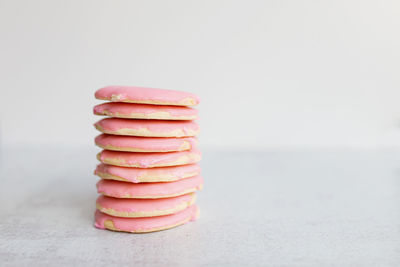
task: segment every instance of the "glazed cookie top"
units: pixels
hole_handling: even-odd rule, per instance
[[[95,143],[100,147],[110,150],[122,151],[139,152],[163,152],[180,151],[192,149],[196,147],[197,140],[193,137],[174,138],[152,137],[143,137],[127,136],[117,135],[101,134],[95,138]]]
[[[191,177],[176,181],[172,182],[141,183],[134,183],[124,182],[112,180],[106,180],[102,179],[97,183],[97,187],[98,193],[108,196],[118,198],[163,198],[177,196],[200,190],[203,184],[203,180],[201,176],[197,176]]]
[[[168,166],[173,166],[189,164],[198,162],[201,158],[201,152],[195,148],[191,150],[175,152],[161,152],[145,153],[127,152],[104,150],[100,152],[97,156],[98,160],[104,163],[118,166],[133,167],[144,168],[148,168]]]
[[[186,92],[164,89],[148,88],[144,87],[128,86],[107,86],[96,91],[95,95],[96,99],[107,100],[114,102],[122,102],[137,103],[148,104],[167,105],[188,106],[192,106],[197,105],[200,101],[198,97],[194,94]]]
[[[102,195],[99,196],[96,203],[99,207],[107,209],[111,209],[116,211],[125,212],[147,212],[165,210],[169,210],[174,208],[182,203],[187,203],[189,206],[194,203],[196,195],[193,193],[175,197],[156,199],[137,199],[117,198],[109,197]]]
[[[110,134],[122,135],[139,136],[164,137],[174,137],[195,136],[199,132],[199,128],[198,124],[192,121],[174,121],[152,120],[123,119],[117,118],[106,118],[99,121],[94,125],[99,131]]]
[[[103,164],[99,164],[96,168],[94,173],[102,178],[115,179],[137,183],[144,182],[148,180],[143,178],[152,178],[156,177],[160,180],[157,181],[165,181],[167,177],[174,181],[199,174],[201,170],[199,165],[195,164],[183,165],[179,166],[154,168],[148,169],[128,167],[123,167]]]
[[[137,232],[145,232],[169,228],[173,226],[186,221],[187,220],[196,220],[198,211],[197,205],[192,205],[184,210],[173,214],[153,217],[135,218],[128,218],[114,217],[96,210],[95,217],[95,225],[97,228],[106,229],[106,222],[112,222],[113,227],[120,231]]]
[[[121,103],[103,103],[95,106],[93,110],[94,114],[99,115],[104,115],[112,117],[125,118],[149,119],[172,120],[193,120],[198,118],[198,110],[189,107],[179,106],[169,106],[151,105],[143,104]]]

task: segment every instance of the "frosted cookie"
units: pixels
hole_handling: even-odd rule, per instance
[[[95,217],[95,227],[102,229],[106,229],[115,231],[119,231],[135,233],[142,233],[151,232],[169,229],[186,223],[190,221],[194,221],[198,216],[198,209],[196,205],[192,205],[184,210],[174,214],[167,215],[154,217],[136,218],[127,218],[115,217],[108,215],[96,210]]]
[[[104,103],[94,107],[93,112],[97,115],[103,115],[113,117],[123,118],[140,119],[148,119],[171,120],[193,120],[198,118],[198,110],[189,107],[177,106],[170,106],[150,105],[142,104],[120,103]]]
[[[104,164],[99,164],[96,169],[94,173],[98,176],[104,179],[108,179],[136,183],[159,182],[166,182],[175,181],[186,178],[195,176],[200,174],[200,166],[196,164],[183,165],[179,166],[165,167],[144,169],[142,168],[132,168],[122,167]]]
[[[99,196],[96,202],[96,208],[100,211],[107,214],[118,217],[128,217],[132,218],[137,217],[150,217],[171,214],[181,211],[194,204],[196,197],[197,196],[193,193],[189,194],[170,198],[150,199],[138,199],[116,198],[104,196],[103,195]]]
[[[144,183],[133,183],[110,180],[103,180],[98,181],[97,185],[97,189],[98,193],[108,196],[118,198],[152,199],[173,197],[183,195],[194,192],[201,189],[203,184],[203,180],[201,176],[196,176],[172,182]]]
[[[180,151],[189,150],[195,148],[197,141],[195,137],[171,138],[143,137],[125,136],[117,135],[101,134],[95,138],[96,145],[104,149],[117,151],[140,152],[165,152]]]
[[[192,121],[174,121],[152,120],[123,119],[117,118],[107,118],[99,121],[94,125],[96,129],[104,133],[116,135],[141,136],[146,137],[181,137],[194,136],[199,133],[199,128],[198,124]]]
[[[173,166],[189,164],[195,163],[201,160],[201,155],[200,151],[194,149],[192,150],[176,152],[154,153],[145,153],[127,152],[104,150],[100,152],[97,156],[98,160],[103,163],[113,165],[125,167],[150,168],[157,167]]]
[[[194,94],[186,92],[172,90],[151,88],[130,86],[107,86],[96,91],[94,96],[98,99],[104,100],[108,100],[114,102],[120,102],[139,103],[146,104],[167,105],[190,106],[197,105],[200,101],[198,97]]]

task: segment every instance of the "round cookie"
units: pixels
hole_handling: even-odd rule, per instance
[[[169,229],[186,223],[190,221],[194,221],[198,216],[199,211],[196,205],[192,205],[184,210],[174,214],[167,215],[154,217],[136,218],[127,218],[115,217],[108,215],[96,210],[95,215],[95,227],[102,229],[106,229],[116,231],[128,232],[135,233],[142,233],[151,232]]]
[[[147,119],[170,120],[193,120],[198,118],[198,110],[189,107],[177,106],[168,106],[152,105],[142,104],[120,103],[110,103],[105,103],[95,106],[93,110],[94,114],[99,115],[103,115],[113,117],[123,118],[138,119]]]
[[[99,196],[96,202],[96,208],[102,212],[113,216],[120,217],[127,217],[131,218],[140,217],[150,217],[171,214],[181,211],[194,204],[196,197],[194,193],[184,195],[175,197],[168,198],[152,199],[136,199],[118,198],[108,197],[103,195]]]
[[[114,102],[143,103],[142,104],[168,105],[189,106],[197,105],[201,100],[194,94],[186,92],[164,89],[148,88],[144,87],[128,86],[107,86],[96,91],[94,96],[98,99],[103,100],[108,100]]]
[[[94,172],[94,174],[104,179],[108,179],[128,182],[137,183],[160,182],[167,182],[176,181],[182,179],[199,175],[201,170],[199,165],[195,164],[192,164],[177,166],[143,169],[141,168],[123,167],[104,164],[99,164]]]
[[[181,151],[193,149],[196,145],[197,139],[193,137],[174,138],[148,137],[143,137],[127,136],[117,135],[101,134],[95,138],[96,145],[104,149],[117,151],[138,152],[164,152]]]
[[[194,149],[193,150],[183,151],[178,152],[152,153],[145,153],[127,152],[104,150],[100,152],[97,156],[98,160],[106,164],[125,167],[149,168],[158,167],[173,166],[189,164],[195,163],[201,160],[201,151]]]
[[[201,176],[196,176],[172,182],[144,183],[133,183],[110,180],[101,180],[96,184],[98,193],[111,197],[118,198],[150,199],[165,198],[178,196],[183,195],[194,192],[201,189],[203,185],[203,180]]]
[[[151,137],[183,137],[194,136],[199,133],[199,128],[198,124],[192,121],[174,121],[152,120],[123,119],[117,118],[105,118],[94,124],[95,128],[101,132],[109,134],[118,135],[136,136]]]

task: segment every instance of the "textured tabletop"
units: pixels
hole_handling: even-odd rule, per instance
[[[96,149],[73,149],[64,147],[42,148],[2,149],[0,168],[0,261],[2,266],[33,266],[37,265],[60,266],[98,266],[116,264],[135,266],[195,266],[210,265],[221,266],[244,265],[291,266],[295,265],[310,266],[400,266],[400,151],[322,151],[204,151],[202,165],[205,182],[204,190],[199,193],[198,201],[201,211],[200,220],[170,230],[146,234],[129,234],[98,230],[92,226],[96,195],[95,188],[96,177],[92,174],[95,164]]]

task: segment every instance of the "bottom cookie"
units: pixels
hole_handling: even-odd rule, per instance
[[[172,228],[186,223],[190,221],[194,221],[198,216],[199,211],[196,205],[192,205],[184,210],[174,214],[167,215],[154,217],[136,218],[128,218],[116,217],[103,213],[96,209],[95,216],[95,227],[102,229],[106,229],[116,231],[128,232],[133,233],[144,233],[164,230]]]

